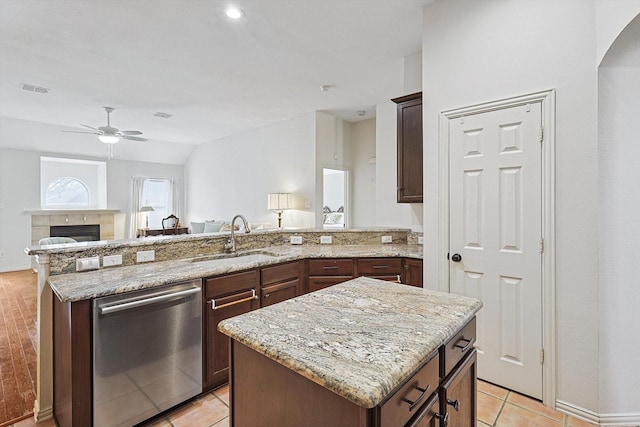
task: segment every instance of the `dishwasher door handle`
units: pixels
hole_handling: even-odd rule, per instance
[[[197,286],[192,288],[170,293],[162,293],[158,295],[148,297],[111,305],[111,304],[98,305],[100,313],[104,315],[121,311],[135,308],[166,301],[181,297],[188,296],[194,294],[200,293],[201,289]]]

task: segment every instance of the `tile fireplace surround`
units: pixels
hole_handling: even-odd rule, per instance
[[[31,216],[31,245],[38,245],[39,240],[46,237],[50,237],[50,226],[56,226],[83,225],[89,225],[96,224],[100,226],[100,240],[114,240],[114,215],[120,210],[110,210],[101,209],[97,210],[41,210],[28,212]]]

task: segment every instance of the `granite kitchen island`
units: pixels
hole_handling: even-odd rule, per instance
[[[231,423],[235,426],[422,426],[441,425],[469,427],[476,424],[475,313],[483,306],[479,300],[394,284],[374,279],[361,277],[338,285],[223,321],[217,327],[231,338]]]

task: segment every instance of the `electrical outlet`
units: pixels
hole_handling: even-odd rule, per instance
[[[303,240],[302,236],[290,236],[290,243],[293,245],[301,245]]]
[[[5,251],[0,251],[0,258],[6,257],[5,256]]]
[[[140,251],[136,252],[136,262],[140,263],[145,262],[149,262],[154,261],[155,257],[155,251],[153,250],[149,250],[147,251]]]
[[[423,236],[419,236],[418,239],[418,245],[423,245]]]
[[[103,267],[113,266],[117,265],[121,265],[123,263],[121,254],[117,254],[119,255],[104,256],[103,259]]]
[[[94,256],[96,257],[78,258],[76,260],[76,271],[78,272],[91,270],[95,270],[100,268],[100,256]]]
[[[332,244],[332,236],[320,236],[320,243],[323,244]]]
[[[392,236],[388,236],[389,235],[385,236],[381,236],[381,241],[383,244],[388,243],[392,243]]]

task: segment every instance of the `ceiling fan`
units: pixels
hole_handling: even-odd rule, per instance
[[[107,114],[107,125],[96,128],[88,125],[81,124],[81,126],[91,129],[94,132],[80,131],[67,131],[63,130],[62,132],[75,133],[96,134],[101,142],[108,144],[115,144],[122,139],[140,142],[147,142],[146,138],[139,137],[134,135],[140,135],[143,133],[139,131],[122,131],[110,125],[110,113],[114,111],[114,108],[110,107],[103,107]]]

